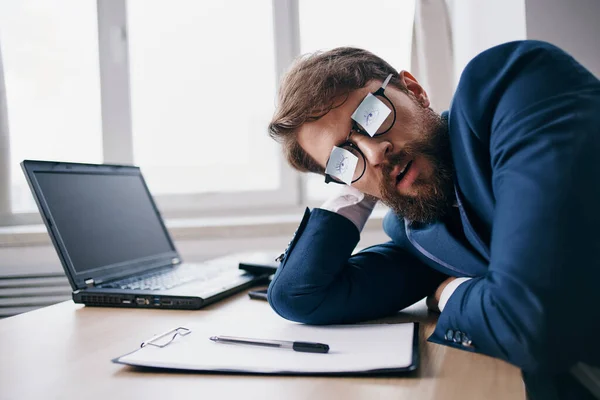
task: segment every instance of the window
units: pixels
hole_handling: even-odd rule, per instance
[[[0,41],[3,61],[8,113],[10,153],[10,186],[12,213],[34,212],[36,207],[19,164],[24,159],[69,160],[83,162],[102,162],[100,90],[98,58],[98,34],[96,4],[92,1],[70,0],[27,0],[13,1],[5,0],[0,2]]]
[[[192,0],[165,1],[161,0],[128,0],[128,19],[134,162],[141,167],[154,194],[162,194],[275,190],[279,188],[279,149],[266,133],[266,128],[274,110],[275,77],[274,43],[271,1],[234,0],[211,2]]]
[[[374,0],[367,2],[359,0],[348,0],[341,2],[314,0],[301,0],[299,4],[301,54],[343,46],[357,47],[366,49],[381,57],[398,70],[410,70],[410,61],[412,33],[412,25],[414,14],[414,1],[408,0]],[[306,177],[306,192],[308,201],[318,203],[337,191],[337,185],[325,185],[323,176],[312,174]]]
[[[0,168],[12,170],[7,182],[0,173],[0,193],[11,193],[11,210],[0,209],[0,225],[39,222],[37,211],[18,164],[24,158],[97,163],[132,163],[140,165],[165,217],[209,216],[216,210],[246,212],[251,209],[271,212],[298,207],[325,197],[328,189],[319,177],[304,178],[290,169],[281,156],[279,146],[267,136],[266,128],[275,107],[277,81],[298,54],[345,45],[364,47],[385,58],[399,69],[408,68],[411,31],[414,6],[411,0],[337,1],[297,0],[225,0],[205,3],[194,0],[20,0],[0,0],[0,44],[9,117],[9,160],[0,158]]]

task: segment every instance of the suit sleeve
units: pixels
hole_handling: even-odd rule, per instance
[[[445,276],[423,264],[391,242],[371,247],[351,256],[359,238],[358,228],[349,220],[338,214],[323,209],[315,209],[306,213],[268,290],[268,299],[271,306],[278,314],[287,319],[308,324],[324,324],[351,323],[388,316],[420,300],[433,292]]]
[[[566,370],[575,362],[589,357],[586,344],[593,343],[598,319],[600,268],[598,257],[600,246],[600,117],[600,85],[596,79],[567,54],[548,44],[537,42],[524,42],[501,47],[474,60],[464,73],[473,75],[473,81],[464,83],[460,99],[477,98],[486,108],[479,116],[490,112],[489,135],[480,139],[489,143],[493,193],[495,200],[491,246],[491,259],[487,275],[462,283],[450,297],[439,319],[431,341],[456,347],[465,346],[449,340],[458,331],[470,338],[471,350],[503,359],[527,371],[552,373]]]

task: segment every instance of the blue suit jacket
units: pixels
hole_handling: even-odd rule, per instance
[[[550,44],[534,41],[506,43],[481,53],[466,66],[447,114],[455,171],[456,217],[429,224],[412,224],[391,213],[384,218],[384,230],[392,240],[351,255],[360,238],[354,223],[339,215],[320,209],[307,211],[270,286],[267,298],[274,310],[286,319],[312,324],[350,323],[393,314],[432,293],[447,276],[473,276],[454,292],[440,316],[431,341],[504,359],[526,371],[549,373],[563,372],[578,361],[600,366],[600,342],[597,338],[600,316],[600,82],[570,56]],[[463,332],[458,342],[448,332]]]

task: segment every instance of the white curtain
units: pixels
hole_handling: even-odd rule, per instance
[[[454,88],[454,64],[452,30],[448,6],[445,0],[416,0],[413,30],[411,72],[428,93],[431,102],[431,106],[435,111],[440,112],[449,108]]]
[[[2,58],[1,45],[0,47],[0,215],[7,214],[10,212],[10,194],[9,190],[10,182],[10,157],[9,140],[8,123],[7,102],[6,89],[4,79],[4,72]]]

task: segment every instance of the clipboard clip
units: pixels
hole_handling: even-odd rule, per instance
[[[193,332],[189,329],[184,327],[179,327],[166,332],[155,336],[148,340],[141,343],[140,347],[142,348],[148,346],[148,345],[163,348],[167,346],[174,341],[177,336],[185,336]]]

